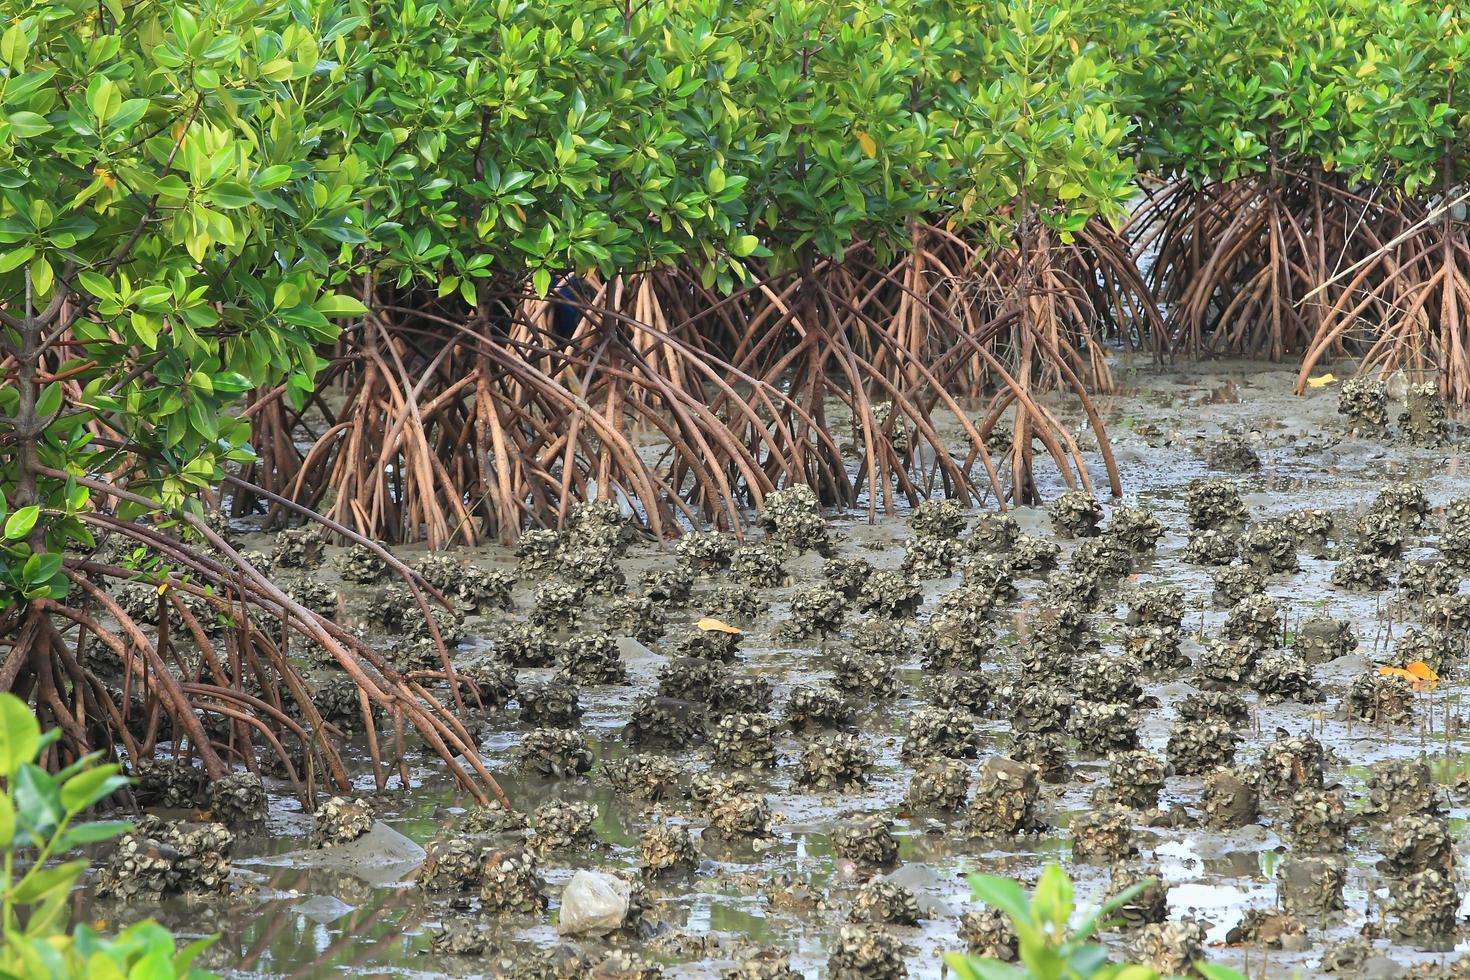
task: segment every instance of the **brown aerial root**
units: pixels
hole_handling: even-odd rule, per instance
[[[9,648],[0,664],[0,686],[33,703],[42,721],[63,731],[47,762],[63,765],[97,748],[138,761],[168,742],[176,756],[195,756],[210,778],[222,777],[237,763],[259,773],[264,754],[275,757],[300,797],[309,802],[317,776],[344,793],[350,789],[349,773],[333,740],[338,733],[316,710],[309,684],[286,656],[292,638],[317,644],[359,688],[377,787],[388,785],[384,761],[372,717],[374,707],[395,721],[396,768],[407,787],[405,725],[439,755],[459,785],[479,799],[507,800],[480,758],[459,716],[464,711],[457,679],[442,640],[438,640],[442,671],[454,695],[448,707],[334,622],[305,609],[276,586],[203,521],[186,514],[179,518],[209,545],[198,549],[148,525],[113,517],[104,506],[82,516],[102,538],[113,536],[147,549],[168,567],[167,578],[148,582],[159,589],[156,625],[142,624],[108,592],[107,583],[138,579],[137,572],[86,556],[66,555],[63,566],[73,588],[67,602],[38,598],[14,613]],[[147,505],[147,500],[102,480],[70,476],[101,502]],[[422,584],[381,548],[371,546],[403,574],[438,638]],[[42,467],[41,475],[65,480],[69,475]],[[262,627],[267,622],[279,630],[277,642]],[[183,626],[180,636],[169,625],[175,620]],[[200,608],[215,617],[206,623]]]

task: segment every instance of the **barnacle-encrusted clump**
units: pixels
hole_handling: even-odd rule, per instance
[[[1369,512],[1385,514],[1394,519],[1404,529],[1411,530],[1424,526],[1430,512],[1430,502],[1421,485],[1400,481],[1386,487],[1375,497]]]
[[[1103,536],[1081,542],[1076,549],[1071,560],[1071,569],[1074,573],[1094,577],[1103,582],[1115,581],[1127,575],[1133,570],[1134,558],[1133,553],[1112,536]]]
[[[1281,523],[1272,523],[1255,525],[1242,534],[1239,542],[1241,559],[1265,575],[1297,572],[1300,567],[1297,555],[1297,537]]]
[[[835,854],[860,865],[885,866],[893,864],[897,860],[898,848],[888,820],[880,814],[868,814],[839,823],[832,831],[831,842]]]
[[[1329,538],[1334,527],[1334,518],[1329,511],[1318,508],[1305,508],[1288,512],[1282,520],[1283,525],[1293,534],[1296,539],[1298,546],[1314,556],[1321,557],[1327,550]]]
[[[561,546],[561,534],[553,529],[531,529],[523,532],[516,546],[514,553],[519,560],[520,569],[526,573],[536,573],[550,568],[555,564],[557,554]]]
[[[1336,619],[1323,613],[1302,621],[1296,628],[1291,648],[1310,665],[1321,664],[1351,653],[1358,647],[1358,637],[1350,622]]]
[[[574,685],[558,681],[553,681],[543,684],[526,684],[519,686],[516,696],[520,709],[520,719],[524,724],[541,727],[554,727],[567,728],[575,726],[583,713],[579,700],[579,689]]]
[[[483,614],[511,608],[514,578],[501,571],[459,561],[446,555],[429,555],[418,563],[417,570],[429,584],[436,588],[463,612]]]
[[[265,817],[267,797],[260,776],[252,772],[234,772],[209,783],[207,797],[212,818],[231,827],[247,826],[261,822]]]
[[[1205,566],[1228,566],[1235,560],[1238,554],[1238,537],[1234,531],[1222,531],[1214,529],[1192,531],[1182,557],[1185,562]]]
[[[321,580],[314,578],[301,578],[289,582],[284,590],[293,600],[315,613],[328,619],[336,619],[339,612],[339,597],[336,589]]]
[[[1396,515],[1381,511],[1370,511],[1361,518],[1356,526],[1357,550],[1360,554],[1373,555],[1388,559],[1397,559],[1402,555],[1406,542],[1406,535],[1402,525]]]
[[[708,770],[697,770],[691,775],[688,792],[690,798],[702,812],[707,813],[710,807],[719,800],[739,794],[754,792],[754,785],[749,775],[742,772],[731,773]]]
[[[1442,804],[1429,767],[1425,762],[1418,760],[1384,760],[1373,764],[1366,781],[1369,796],[1363,813],[1392,819],[1409,814],[1438,813]]]
[[[361,692],[355,681],[349,677],[336,677],[317,685],[312,694],[312,703],[323,719],[339,727],[346,733],[356,733],[365,730]],[[386,713],[382,706],[369,702],[375,725],[380,724]]]
[[[1260,796],[1256,773],[1251,770],[1221,768],[1209,773],[1205,778],[1201,802],[1204,826],[1216,830],[1231,830],[1257,823],[1260,815]]]
[[[608,602],[604,610],[604,621],[609,632],[620,635],[632,636],[645,643],[651,643],[662,637],[667,631],[667,614],[656,600],[648,596],[634,596],[628,595],[615,597]]]
[[[1073,859],[1078,861],[1111,862],[1135,856],[1138,852],[1133,838],[1131,813],[1120,805],[1103,805],[1072,816],[1068,828],[1071,838]]]
[[[1136,554],[1145,554],[1154,550],[1159,540],[1165,533],[1165,528],[1152,511],[1139,506],[1121,505],[1114,509],[1105,531],[1106,535]]]
[[[967,951],[972,955],[1013,963],[1019,956],[1019,939],[1009,916],[997,909],[987,907],[962,913],[958,933],[959,938],[965,942]]]
[[[975,794],[966,813],[966,828],[972,836],[1009,835],[1041,829],[1036,811],[1040,784],[1040,770],[1035,766],[997,755],[988,759],[982,768]]]
[[[758,950],[749,956],[742,956],[741,962],[735,967],[724,972],[721,976],[721,980],[802,980],[803,975],[790,967],[790,954],[773,948]]]
[[[516,694],[518,683],[515,669],[504,662],[492,660],[468,666],[456,671],[457,677],[471,684],[481,703],[488,708],[503,708]]]
[[[586,976],[594,980],[658,980],[665,975],[662,966],[645,958],[637,952],[620,949],[613,949],[588,972],[561,972],[555,976]]]
[[[1093,610],[1101,593],[1103,582],[1102,577],[1087,570],[1074,567],[1066,571],[1052,574],[1038,596],[1038,602],[1045,607],[1074,603],[1086,610]]]
[[[1398,424],[1401,431],[1411,444],[1420,447],[1432,447],[1442,445],[1447,437],[1447,422],[1445,402],[1441,396],[1436,381],[1408,385],[1405,408],[1398,416]]]
[[[969,548],[972,552],[981,553],[1007,552],[1015,546],[1021,536],[1021,530],[1014,517],[1008,514],[982,514],[976,518],[966,539]]]
[[[549,628],[563,628],[575,625],[581,618],[585,596],[585,591],[581,586],[566,582],[552,580],[544,582],[535,589],[534,604],[528,615],[532,623]]]
[[[1137,930],[1130,944],[1131,961],[1146,966],[1162,976],[1178,976],[1191,973],[1194,964],[1205,959],[1204,942],[1206,931],[1203,925],[1192,919],[1146,924]]]
[[[834,658],[832,684],[841,691],[858,696],[876,698],[886,698],[892,696],[898,688],[893,666],[880,656],[846,651]]]
[[[1389,423],[1387,386],[1385,382],[1375,378],[1359,377],[1346,380],[1340,389],[1337,413],[1346,417],[1348,435],[1363,438],[1381,438],[1386,437]]]
[[[1108,777],[1109,797],[1121,805],[1140,810],[1148,810],[1157,807],[1159,794],[1163,787],[1166,773],[1165,761],[1151,751],[1140,749],[1130,749],[1109,754]]]
[[[731,559],[730,566],[731,577],[736,581],[755,588],[775,588],[785,583],[787,577],[784,565],[785,554],[783,550],[771,545],[746,545],[737,548]]]
[[[471,805],[457,818],[454,824],[455,828],[462,833],[479,835],[505,833],[522,830],[526,827],[527,819],[526,815],[512,809],[508,809],[495,800],[491,800],[485,803]]]
[[[1161,583],[1149,583],[1132,587],[1127,596],[1128,612],[1127,621],[1129,625],[1152,625],[1177,628],[1182,624],[1185,613],[1185,594],[1181,588]]]
[[[897,938],[880,928],[856,925],[842,925],[833,942],[826,975],[830,980],[896,980],[907,977],[902,944]]]
[[[830,686],[825,684],[816,686],[798,685],[792,689],[787,701],[785,713],[787,721],[795,728],[814,729],[833,727],[850,723],[854,714],[854,709],[841,692]]]
[[[1470,594],[1456,594],[1433,597],[1425,602],[1423,618],[1424,626],[1431,626],[1455,632],[1470,632]]]
[[[911,808],[956,811],[963,810],[969,792],[970,776],[968,766],[957,759],[937,758],[919,763],[914,770],[905,798],[906,805]]]
[[[1260,457],[1245,438],[1237,435],[1227,435],[1205,447],[1204,457],[1210,468],[1241,473],[1250,472],[1260,469],[1261,465]]]
[[[763,714],[749,713],[731,713],[718,718],[709,734],[709,743],[715,759],[720,764],[737,768],[755,768],[775,765],[774,735],[778,726],[775,720]]]
[[[1306,926],[1297,918],[1286,913],[1258,908],[1245,910],[1240,921],[1227,932],[1226,942],[1231,945],[1246,944],[1257,945],[1275,949],[1287,948],[1298,949],[1305,945]]]
[[[1009,752],[1011,759],[1036,766],[1043,780],[1050,783],[1063,783],[1070,777],[1070,770],[1066,739],[1059,733],[1050,732],[1028,732],[1014,733],[1010,739]]]
[[[903,757],[910,760],[942,756],[952,758],[972,758],[978,755],[980,739],[975,717],[966,711],[933,707],[921,707],[910,718],[902,752]]]
[[[783,490],[771,493],[765,499],[760,522],[768,531],[773,540],[795,552],[811,550],[824,553],[830,549],[828,529],[820,514],[818,498],[811,488],[804,485],[794,485]]]
[[[1343,891],[1347,872],[1340,859],[1314,855],[1288,854],[1277,870],[1277,896],[1279,904],[1286,913],[1296,916],[1315,918],[1345,909]]]
[[[1453,873],[1455,864],[1455,850],[1448,823],[1441,817],[1424,814],[1407,814],[1392,821],[1385,830],[1380,850],[1383,856],[1380,868],[1391,876],[1404,877],[1427,870],[1437,870],[1448,875]]]
[[[914,653],[918,645],[914,635],[903,621],[878,617],[864,619],[856,628],[851,641],[851,648],[859,652],[877,655],[896,661],[907,659]]]
[[[811,636],[829,636],[839,631],[846,616],[847,599],[843,594],[827,585],[814,585],[796,591],[791,597],[789,618],[782,624],[783,633],[793,638],[803,638]]]
[[[1387,908],[1391,919],[1390,931],[1396,939],[1409,940],[1449,937],[1456,932],[1460,896],[1451,877],[1439,870],[1426,870],[1390,883],[1390,900]]]
[[[1344,940],[1328,943],[1322,952],[1319,962],[1319,967],[1323,973],[1339,974],[1350,976],[1360,976],[1366,963],[1373,952],[1372,943],[1364,937],[1356,936]]]
[[[1414,713],[1414,693],[1412,685],[1402,677],[1383,675],[1374,670],[1358,675],[1350,685],[1346,701],[1347,712],[1353,718],[1371,723],[1392,724],[1405,724],[1412,720]]]
[[[595,760],[595,756],[586,738],[572,730],[557,728],[535,728],[523,736],[517,757],[519,765],[524,771],[554,778],[565,778],[582,774],[590,770]]]
[[[1065,731],[1074,703],[1073,695],[1061,688],[1049,685],[1028,685],[1018,686],[1009,691],[1009,696],[1002,696],[999,700],[1010,705],[1010,719],[1013,733],[1051,731],[1056,733]]]
[[[531,844],[537,851],[544,852],[556,850],[583,849],[597,846],[598,840],[594,827],[598,814],[597,807],[591,803],[568,801],[551,801],[541,805],[532,813],[529,821],[532,828]]]
[[[1436,626],[1426,628],[1410,627],[1394,641],[1391,665],[1403,667],[1416,662],[1425,663],[1438,674],[1445,674],[1465,660],[1467,637],[1462,633],[1452,633]]]
[[[679,636],[675,643],[675,651],[682,656],[703,658],[713,661],[730,663],[739,659],[740,647],[744,635],[738,630],[716,627],[706,628],[696,625],[690,627]]]
[[[1448,562],[1441,559],[1426,559],[1407,562],[1399,578],[1398,585],[1399,593],[1411,600],[1424,600],[1432,597],[1452,595],[1458,592],[1461,580],[1459,575]]]
[[[1118,906],[1113,914],[1123,928],[1134,929],[1150,924],[1162,923],[1167,920],[1169,907],[1168,900],[1169,886],[1157,867],[1144,868],[1126,864],[1115,864],[1111,870],[1109,885],[1105,894],[1105,901],[1109,901],[1138,885],[1143,885],[1142,889]]]
[[[1209,720],[1194,721],[1181,719],[1173,726],[1167,742],[1166,755],[1174,770],[1181,775],[1197,775],[1231,765],[1239,738],[1232,728],[1221,722]]]
[[[436,954],[448,956],[479,956],[494,944],[497,935],[493,927],[487,920],[447,917],[430,932],[430,949]]]
[[[1311,668],[1304,659],[1293,652],[1284,650],[1269,650],[1261,654],[1250,677],[1251,686],[1269,703],[1290,700],[1306,703],[1315,703],[1323,700],[1322,692],[1312,678]]]
[[[1042,575],[1056,568],[1060,557],[1060,548],[1055,542],[1035,535],[1021,534],[1016,539],[1007,556],[1016,575],[1028,573],[1035,575]]]
[[[610,784],[621,793],[637,799],[659,801],[674,798],[680,795],[680,787],[684,766],[673,758],[645,753],[636,753],[616,760],[604,762],[601,772]]]
[[[697,531],[684,534],[675,545],[676,558],[680,566],[695,574],[709,574],[729,567],[737,547],[737,543],[734,537],[726,533]]]
[[[1440,554],[1452,567],[1461,572],[1470,571],[1470,525],[1448,523],[1437,543]]]
[[[172,809],[192,808],[204,802],[206,796],[208,775],[203,768],[175,761],[170,762],[157,758],[141,758],[133,764],[131,773],[136,780],[135,795],[140,806],[157,806]]]
[[[1237,484],[1233,481],[1224,479],[1203,479],[1192,481],[1185,490],[1184,501],[1188,512],[1190,527],[1197,530],[1236,530],[1245,522],[1246,512]]]
[[[146,815],[137,821],[135,831],[120,838],[107,863],[96,875],[96,891],[99,896],[130,900],[155,900],[174,895],[219,893],[227,889],[231,868],[228,858],[236,837],[221,823],[191,825],[163,820],[153,815]]]
[[[1208,688],[1225,687],[1243,684],[1250,678],[1260,654],[1260,649],[1255,642],[1247,640],[1228,640],[1217,638],[1208,641],[1195,661],[1196,682],[1199,686]]]
[[[343,580],[359,584],[371,584],[381,580],[387,576],[389,569],[388,565],[378,553],[361,544],[355,544],[337,557],[336,564]]]
[[[560,574],[566,578],[569,584],[575,585],[590,593],[601,595],[612,595],[623,590],[626,585],[625,577],[616,559],[600,552],[590,552],[586,550],[577,550],[564,553],[561,557]]]
[[[1082,658],[1078,665],[1078,676],[1073,679],[1074,694],[1079,699],[1136,706],[1143,704],[1145,699],[1140,681],[1143,665],[1128,656],[1093,653]]]
[[[917,535],[933,538],[949,539],[958,537],[962,533],[965,523],[965,511],[955,500],[923,500],[914,509],[908,519],[909,525]]]
[[[636,702],[625,730],[626,737],[635,744],[661,746],[676,749],[686,748],[704,737],[706,712],[705,706],[697,702],[659,696],[645,696]]]
[[[1342,559],[1335,568],[1330,581],[1334,586],[1349,592],[1366,592],[1379,591],[1389,587],[1389,560],[1381,556],[1370,554],[1353,554]]]
[[[1186,668],[1192,663],[1181,650],[1182,634],[1179,626],[1144,623],[1139,625],[1125,627],[1123,634],[1123,645],[1125,654],[1139,663],[1146,671],[1163,671]]]
[[[1181,719],[1189,721],[1217,721],[1232,727],[1240,727],[1249,720],[1249,708],[1245,700],[1240,694],[1230,691],[1203,691],[1190,694],[1177,703],[1176,709]]]
[[[555,661],[556,649],[544,628],[528,623],[515,623],[504,626],[492,638],[492,649],[497,657],[513,667],[542,667],[551,665]]]
[[[925,692],[932,704],[939,708],[961,710],[977,716],[983,713],[990,707],[992,688],[986,677],[978,671],[951,670],[940,673],[928,675],[925,680]]]
[[[726,838],[756,839],[769,837],[771,832],[771,812],[767,798],[758,793],[742,792],[722,796],[711,800],[708,805],[707,814],[711,830]]]
[[[655,876],[690,870],[697,867],[699,861],[698,852],[692,835],[686,827],[657,822],[645,830],[640,837],[638,846],[639,854],[645,875]]]
[[[863,585],[874,570],[872,566],[865,558],[829,558],[823,564],[823,579],[827,585],[841,593],[849,599],[856,598]]]
[[[874,572],[862,586],[856,600],[858,608],[863,611],[891,618],[910,617],[916,614],[923,600],[922,588],[917,578],[902,570],[884,570]]]
[[[1083,538],[1097,535],[1104,512],[1101,504],[1088,490],[1074,489],[1063,493],[1053,500],[1047,510],[1055,533],[1062,538]]]
[[[916,896],[907,887],[884,878],[874,878],[862,885],[858,891],[848,917],[850,922],[864,922],[874,924],[917,925],[920,917],[920,912]]]
[[[640,587],[643,595],[654,602],[672,606],[681,605],[690,597],[694,582],[694,573],[690,568],[682,564],[676,564],[673,568],[648,570],[643,573],[640,579]]]
[[[1261,573],[1251,566],[1243,564],[1231,564],[1221,568],[1213,575],[1213,600],[1218,606],[1232,607],[1249,596],[1261,593],[1265,584]]]
[[[916,536],[907,542],[900,569],[912,577],[922,580],[945,578],[953,574],[955,568],[962,560],[965,554],[963,542],[956,538],[939,538],[924,536]]]
[[[1296,850],[1304,852],[1335,853],[1342,851],[1346,847],[1349,819],[1341,791],[1316,788],[1305,788],[1292,795],[1289,811],[1289,822],[1292,845]]]
[[[725,672],[714,679],[709,689],[708,701],[710,705],[711,714],[717,717],[725,714],[738,713],[764,713],[770,709],[773,697],[771,683],[766,677],[756,674],[737,675]]]
[[[991,657],[995,644],[994,632],[983,612],[978,613],[961,605],[942,605],[921,629],[922,656],[924,667],[931,670],[953,668],[967,670],[979,670]]]
[[[1291,795],[1302,789],[1320,789],[1323,785],[1325,750],[1321,742],[1312,736],[1295,736],[1283,735],[1266,745],[1262,750],[1256,770],[1261,788],[1265,793],[1276,796]]]
[[[604,632],[581,631],[561,643],[561,666],[556,676],[557,680],[567,684],[599,685],[624,683],[628,680],[626,668],[621,659],[617,641],[612,635]]]
[[[548,904],[543,881],[539,873],[537,857],[533,850],[522,846],[515,846],[483,853],[479,871],[479,895],[482,909],[488,912],[534,914],[545,910]]]
[[[370,805],[363,801],[341,797],[332,797],[320,804],[314,814],[310,842],[313,847],[320,848],[338,844],[348,843],[359,838],[371,830],[375,819]]]
[[[817,789],[844,789],[865,784],[867,775],[874,762],[873,754],[853,735],[835,734],[814,740],[805,749],[800,757],[796,780],[797,784]]]
[[[419,871],[419,886],[430,892],[464,892],[479,886],[479,877],[487,855],[492,851],[480,840],[452,833],[443,833],[423,845],[423,864]]]
[[[1137,747],[1141,720],[1138,713],[1129,704],[1092,701],[1079,701],[1074,705],[1068,725],[1069,735],[1079,743],[1084,754],[1101,756],[1113,751],[1129,750]]]
[[[276,537],[271,557],[271,565],[275,568],[294,568],[315,569],[323,565],[325,550],[325,534],[319,526],[313,524],[281,531]]]
[[[595,549],[616,555],[624,550],[626,543],[622,510],[615,500],[605,499],[576,503],[571,507],[563,537],[563,549],[568,550],[579,548]]]
[[[1100,645],[1092,624],[1085,611],[1074,602],[1067,602],[1042,608],[1029,624],[1029,629],[1023,640],[1023,665],[1029,671],[1036,671],[1045,677],[1068,679],[1072,673],[1072,664],[1079,655],[1096,651]]]

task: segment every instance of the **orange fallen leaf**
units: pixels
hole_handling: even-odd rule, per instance
[[[1433,690],[1437,685],[1439,677],[1428,665],[1421,661],[1414,661],[1405,668],[1382,666],[1377,669],[1380,675],[1398,677],[1408,682],[1414,690]]]
[[[743,631],[738,628],[717,619],[710,617],[704,617],[695,624],[698,629],[708,632],[713,631],[736,635],[741,635]]]

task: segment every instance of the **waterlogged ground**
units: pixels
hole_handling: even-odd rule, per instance
[[[973,907],[964,875],[977,870],[1032,881],[1048,860],[1067,863],[1086,902],[1099,899],[1111,876],[1109,864],[1072,863],[1068,823],[1107,781],[1107,762],[1072,749],[1072,778],[1041,788],[1042,833],[976,840],[963,833],[964,816],[909,813],[903,801],[913,766],[900,755],[909,718],[926,703],[918,654],[898,665],[899,695],[867,706],[851,728],[876,758],[864,789],[817,794],[795,785],[796,760],[812,737],[784,731],[777,737],[778,766],[749,774],[772,804],[773,839],[761,847],[704,840],[698,872],[649,885],[649,935],[577,942],[596,962],[611,947],[635,949],[674,976],[716,977],[765,947],[785,951],[799,974],[820,977],[865,871],[833,856],[830,833],[846,817],[877,813],[890,818],[901,856],[898,867],[881,872],[915,892],[923,915],[920,925],[885,927],[903,942],[909,976],[939,976],[942,951],[961,949],[959,915]],[[311,818],[290,795],[273,796],[266,830],[241,836],[235,852],[237,895],[122,910],[99,904],[100,917],[137,917],[152,911],[184,934],[220,933],[211,963],[241,976],[496,975],[537,948],[555,947],[559,892],[578,868],[634,869],[638,837],[657,817],[701,831],[705,821],[685,799],[652,804],[622,797],[603,778],[602,767],[630,751],[623,730],[636,699],[653,691],[666,650],[623,639],[629,684],[583,687],[581,727],[599,759],[589,775],[563,780],[529,778],[516,770],[515,752],[524,733],[515,704],[489,717],[482,748],[518,810],[563,798],[596,804],[598,849],[548,854],[541,864],[552,902],[546,915],[498,918],[494,952],[472,958],[431,953],[431,931],[476,911],[424,893],[411,879],[415,850],[331,859],[306,853]],[[1211,602],[1213,570],[1180,560],[1188,535],[1182,492],[1193,478],[1226,475],[1206,464],[1204,450],[1228,436],[1243,436],[1263,461],[1261,470],[1236,475],[1252,522],[1269,522],[1304,506],[1331,510],[1342,534],[1385,485],[1406,480],[1420,483],[1435,508],[1470,491],[1461,439],[1440,450],[1345,438],[1334,385],[1291,397],[1291,372],[1249,364],[1229,368],[1119,371],[1122,393],[1101,400],[1130,500],[1153,509],[1169,530],[1135,581],[1177,584],[1188,596],[1184,653],[1197,655],[1199,637],[1216,635],[1227,612]],[[1323,611],[1353,623],[1363,643],[1355,653],[1313,669],[1326,701],[1264,705],[1243,686],[1253,711],[1235,760],[1247,766],[1280,732],[1315,735],[1329,750],[1326,783],[1342,785],[1353,811],[1362,808],[1368,767],[1384,758],[1428,759],[1456,839],[1463,839],[1469,799],[1460,726],[1463,673],[1418,696],[1416,721],[1391,727],[1346,720],[1341,706],[1350,681],[1388,658],[1394,639],[1411,621],[1385,591],[1353,595],[1330,586],[1335,561],[1302,554],[1300,573],[1271,577],[1266,589],[1285,609],[1287,626]],[[1224,833],[1188,826],[1134,828],[1142,865],[1155,866],[1169,885],[1170,916],[1205,920],[1209,958],[1265,976],[1317,973],[1322,948],[1383,920],[1387,883],[1380,870],[1376,825],[1353,826],[1347,855],[1346,912],[1324,922],[1310,921],[1304,949],[1273,950],[1225,944],[1247,908],[1276,909],[1275,871],[1289,848],[1283,805],[1266,805],[1259,824]],[[859,615],[836,638],[790,643],[775,635],[793,590],[821,582],[823,558],[808,553],[786,562],[791,584],[768,591],[769,612],[747,623],[736,671],[761,675],[775,686],[771,714],[781,716],[790,687],[824,680]],[[373,796],[370,781],[359,786],[385,824],[421,846],[452,821],[464,803],[425,758],[408,790]],[[877,569],[898,568],[912,533],[902,516],[877,524],[836,515],[832,522],[840,556],[867,558]],[[1142,712],[1140,745],[1163,756],[1179,700],[1194,691],[1187,669],[1143,678],[1160,707]],[[1390,975],[1399,966],[1455,959],[1449,943],[1376,942],[1367,973]],[[1159,805],[1197,818],[1203,783],[1199,777],[1170,776]],[[1005,705],[977,721],[984,735],[980,757],[966,762],[975,777],[987,757],[1008,751]],[[673,567],[673,546],[634,545],[622,563],[632,589],[644,569]],[[495,629],[518,614],[469,621],[463,663],[483,660]],[[1106,652],[1117,649],[1124,605],[1108,598],[1095,618]],[[670,639],[704,614],[699,597],[726,580],[702,579],[688,607],[670,612]],[[1040,582],[1026,578],[1020,599],[1000,619],[1003,631],[1023,629]],[[927,580],[919,624],[961,579]],[[717,769],[705,748],[673,754],[691,773]],[[1010,657],[987,670],[994,682],[1029,683]],[[1019,511],[1024,531],[1051,536],[1045,512]],[[1433,557],[1439,518],[1404,558]],[[514,570],[515,558],[494,547],[474,555],[475,561]],[[515,588],[517,610],[529,609],[539,576],[528,576]],[[519,683],[549,678],[554,669],[522,669]],[[1075,541],[1061,541],[1064,568]],[[330,561],[320,575],[336,582]]]

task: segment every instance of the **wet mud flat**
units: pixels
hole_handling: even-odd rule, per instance
[[[860,515],[822,515],[799,490],[770,499],[762,524],[744,538],[698,533],[661,545],[628,539],[614,507],[581,507],[565,534],[530,533],[516,553],[496,548],[436,557],[403,550],[460,608],[442,621],[488,710],[471,719],[514,810],[469,805],[423,756],[407,789],[320,800],[313,814],[267,777],[263,825],[243,820],[227,833],[149,824],[143,843],[99,871],[96,915],[114,920],[151,914],[186,934],[221,933],[211,964],[236,975],[669,976],[939,976],[944,950],[1013,953],[1004,923],[970,900],[965,874],[979,871],[1033,881],[1046,862],[1063,862],[1086,903],[1148,874],[1164,882],[1128,906],[1108,945],[1173,973],[1200,956],[1259,974],[1436,975],[1464,943],[1466,775],[1463,690],[1470,612],[1470,493],[1464,435],[1403,386],[1363,391],[1333,383],[1294,399],[1289,371],[1251,366],[1123,374],[1123,391],[1101,399],[1129,497],[1117,502],[1049,487],[1050,506],[987,516],[936,502],[870,526]],[[390,649],[403,669],[433,670],[403,596],[363,554],[299,543],[290,533],[246,541],[273,559],[277,577]],[[571,892],[611,891],[609,914],[565,936]],[[324,715],[351,716],[339,675],[307,654]],[[160,796],[164,818],[230,797]]]

